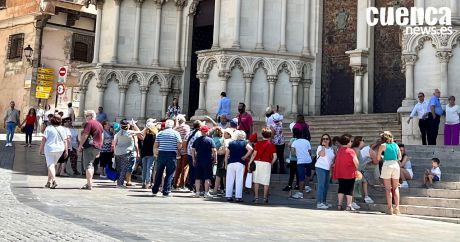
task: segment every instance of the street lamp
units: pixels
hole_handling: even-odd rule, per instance
[[[24,54],[28,62],[31,62],[33,51],[33,50],[29,44],[25,49],[24,47]]]

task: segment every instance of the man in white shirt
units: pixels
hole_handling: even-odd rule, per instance
[[[408,120],[407,121],[408,125],[411,122],[409,121],[415,117],[419,118],[419,124],[418,122],[419,127],[422,137],[422,144],[427,146],[428,128],[427,114],[429,111],[428,102],[424,100],[425,97],[423,92],[419,92],[418,95],[419,102],[417,103],[412,111]]]

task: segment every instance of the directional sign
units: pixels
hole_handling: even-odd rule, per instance
[[[52,87],[53,86],[53,82],[51,81],[40,81],[40,79],[37,83],[38,86],[48,87]]]
[[[49,99],[50,95],[50,93],[42,92],[36,92],[36,98],[45,99]]]
[[[55,79],[54,76],[55,75],[42,74],[38,74],[38,78],[36,79],[40,80],[49,81],[53,81]]]
[[[56,90],[59,96],[60,95],[61,95],[65,93],[65,88],[64,84],[61,83],[57,85]]]
[[[48,68],[38,68],[38,73],[41,74],[47,74],[51,75],[54,74],[54,69]]]
[[[36,88],[36,92],[50,93],[52,91],[52,87],[48,87],[38,86]]]

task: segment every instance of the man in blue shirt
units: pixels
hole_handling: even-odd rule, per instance
[[[440,99],[440,90],[436,88],[433,95],[430,99],[428,106],[429,106],[428,121],[428,145],[436,145],[436,141],[437,139],[440,121],[440,118],[443,113],[443,110],[441,106]]]
[[[204,187],[205,185],[205,192],[204,197],[207,198],[213,197],[209,194],[210,182],[213,176],[213,165],[217,160],[217,152],[216,147],[212,139],[208,136],[209,132],[209,126],[203,125],[200,129],[202,136],[197,138],[194,142],[192,146],[192,152],[193,166],[194,164],[196,174],[195,185],[196,190],[195,197],[200,197],[200,189],[201,181],[205,180]]]
[[[107,115],[104,111],[103,113],[103,107],[99,107],[98,109],[98,113],[96,115],[96,120],[100,123],[101,123],[107,120]]]
[[[181,148],[182,142],[181,136],[178,132],[173,129],[174,124],[174,120],[166,120],[165,125],[165,130],[161,131],[156,137],[154,148],[154,156],[158,157],[156,163],[157,169],[154,186],[152,188],[152,192],[154,196],[158,193],[165,168],[166,170],[166,175],[164,179],[163,191],[163,196],[169,196],[171,189],[171,185],[173,178],[174,173],[176,169],[176,160]]]
[[[220,123],[220,116],[224,114],[225,114],[227,118],[230,117],[231,117],[231,99],[226,96],[226,92],[221,92],[221,98],[219,101],[216,114],[216,118]]]

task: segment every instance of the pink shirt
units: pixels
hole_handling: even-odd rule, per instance
[[[238,125],[237,129],[240,130],[242,130],[246,132],[247,137],[249,137],[249,134],[251,129],[253,125],[253,121],[252,116],[248,113],[246,112],[242,114],[238,114],[237,119],[238,117]]]

